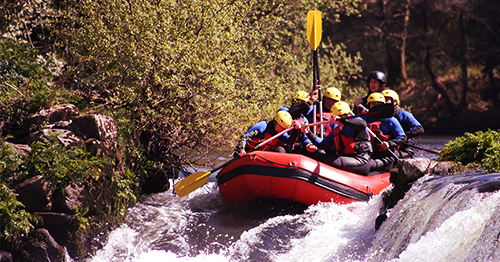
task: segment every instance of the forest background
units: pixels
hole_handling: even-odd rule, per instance
[[[118,121],[120,149],[126,164],[126,171],[138,179],[152,172],[161,172],[172,178],[177,176],[179,169],[191,166],[211,166],[209,159],[227,154],[242,134],[257,121],[271,118],[279,107],[289,105],[293,93],[298,90],[310,91],[313,87],[312,52],[306,37],[306,14],[314,8],[322,12],[323,36],[318,50],[321,84],[323,88],[336,87],[341,90],[344,100],[351,102],[367,92],[365,78],[371,71],[378,70],[386,73],[389,87],[397,91],[405,108],[411,111],[424,126],[428,135],[461,135],[465,132],[500,128],[499,112],[500,17],[500,2],[491,0],[330,0],[314,1],[292,0],[285,1],[237,0],[99,0],[0,0],[0,132],[2,141],[23,143],[28,133],[23,128],[23,120],[33,113],[56,104],[73,103],[84,113],[97,112],[114,117]],[[4,165],[0,173],[8,174]]]

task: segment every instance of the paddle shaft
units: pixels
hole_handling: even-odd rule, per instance
[[[196,172],[178,182],[173,186],[177,194],[181,197],[186,195],[197,189],[202,186],[209,180],[210,174],[215,172],[227,166],[239,158],[234,158],[215,168],[210,171],[202,171]],[[294,128],[292,125],[291,127],[284,130],[280,132],[276,135],[260,143],[253,148],[248,151],[250,152],[256,150],[262,146],[266,144]]]
[[[367,116],[377,116],[373,119],[389,118],[388,117],[392,116],[394,109],[390,104],[381,104],[383,105],[378,105],[374,107],[373,107],[371,111],[366,113],[356,115],[352,115],[344,117],[339,118],[338,120],[350,119],[351,118]],[[309,124],[306,126],[314,126],[322,124],[327,124],[331,122],[329,121],[324,121],[322,122],[318,122]]]
[[[403,145],[410,147],[424,151],[430,153],[435,154],[439,156],[439,152],[434,150],[424,148],[410,144],[406,143]]]
[[[384,142],[383,141],[373,133],[373,131],[367,127],[366,129],[370,135],[376,139],[380,144]],[[389,148],[387,148],[387,150],[396,160],[400,160],[399,159],[395,153]]]
[[[287,132],[293,129],[294,127],[292,126],[282,131],[268,139],[260,143],[253,148],[249,150],[249,152],[254,151],[263,146]],[[238,158],[235,158],[218,167],[210,171],[212,173],[226,166]]]

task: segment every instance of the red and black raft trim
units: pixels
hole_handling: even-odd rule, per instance
[[[217,177],[219,189],[222,195],[231,202],[248,202],[256,198],[276,198],[290,200],[309,205],[321,201],[325,202],[332,201],[339,203],[347,203],[359,201],[368,201],[373,194],[378,194],[381,189],[391,185],[387,175],[369,178],[334,168],[302,155],[258,151],[247,155],[233,162],[222,170]],[[377,192],[371,192],[374,187]]]

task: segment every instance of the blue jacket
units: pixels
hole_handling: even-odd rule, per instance
[[[270,134],[272,136],[276,135],[277,133],[275,129],[273,124],[270,124],[274,121],[267,122],[269,121],[264,120],[259,122],[253,126],[249,129],[247,131],[244,136],[244,139],[242,143],[243,148],[246,148],[247,140],[248,139],[258,138],[259,139],[264,139],[266,134]],[[287,132],[278,138],[276,138],[283,142],[287,143],[290,136]]]
[[[405,110],[401,109],[397,109],[394,116],[399,122],[400,123],[408,138],[411,138],[422,135],[424,134],[424,130],[422,126],[416,119],[413,115],[413,114]]]

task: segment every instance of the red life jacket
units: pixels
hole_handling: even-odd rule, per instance
[[[382,123],[381,121],[374,121],[376,122],[369,123],[368,126],[376,135],[380,140],[385,141],[389,140],[389,135],[386,135],[384,134],[379,130]],[[375,138],[371,141],[373,149],[378,148],[378,151],[385,151],[387,150],[383,150],[377,145],[379,144],[377,140]]]
[[[331,115],[330,112],[323,112],[323,117],[320,116],[322,115],[318,112],[317,111],[316,118],[316,122],[322,122],[327,121],[331,119]],[[324,134],[325,138],[331,131],[331,127],[330,129],[329,124],[325,124],[324,127]],[[320,126],[317,126],[317,134],[320,134]],[[312,119],[308,119],[308,120],[312,124],[314,119],[310,118]]]
[[[344,126],[345,125],[343,125],[339,123],[339,126],[335,129],[333,131],[333,138],[335,147],[338,155],[348,155],[357,154],[356,149],[355,151],[356,142],[353,137],[347,137],[343,135],[341,133]]]
[[[246,151],[255,147],[260,143],[274,136],[268,133],[264,133],[264,138],[260,139],[262,138],[253,137],[251,140],[247,141],[246,147]],[[285,143],[283,142],[278,138],[277,138],[268,142],[268,143],[261,147],[256,150],[268,151],[272,149],[275,145],[278,146],[284,146]]]

